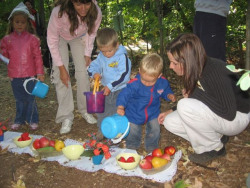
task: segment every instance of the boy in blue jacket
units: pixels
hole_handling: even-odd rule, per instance
[[[165,100],[174,102],[176,101],[176,97],[170,87],[170,85],[166,78],[162,77],[163,61],[161,57],[157,53],[153,53],[145,56],[142,60],[140,64],[139,70],[139,74],[127,84],[127,87],[122,90],[118,96],[116,106],[117,104],[117,113],[120,115],[126,115],[130,123],[130,131],[126,139],[126,147],[130,149],[137,149],[140,147],[142,132],[142,127],[145,123],[146,125],[145,148],[147,152],[151,152],[155,149],[158,148],[158,144],[160,136],[160,126],[158,122],[157,118],[160,113],[160,98],[164,98]]]
[[[98,119],[97,124],[99,130],[97,134],[97,139],[100,140],[104,137],[103,136],[100,130],[101,123],[104,118],[108,116],[112,115],[116,113],[116,99],[122,88],[126,87],[127,82],[130,80],[131,68],[131,61],[127,56],[127,52],[124,46],[120,45],[118,41],[118,36],[115,30],[110,28],[103,28],[97,32],[96,40],[98,48],[99,48],[100,52],[95,60],[89,65],[88,72],[89,76],[95,79],[100,79],[102,84],[104,87],[103,89],[105,97],[105,108],[104,113],[97,114]]]

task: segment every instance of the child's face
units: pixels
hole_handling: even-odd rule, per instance
[[[15,15],[13,18],[13,26],[14,30],[21,33],[22,32],[26,30],[28,22],[27,24],[27,17],[24,17],[26,16],[19,14],[21,15]]]
[[[99,49],[103,54],[105,57],[109,58],[113,56],[117,50],[119,46],[119,45],[118,43],[116,47],[115,47],[112,45],[110,45],[99,47]]]
[[[156,83],[157,79],[161,76],[161,73],[158,77],[149,75],[146,73],[140,73],[141,79],[142,84],[146,86],[152,86]]]

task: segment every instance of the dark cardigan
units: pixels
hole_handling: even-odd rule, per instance
[[[197,86],[189,97],[194,98],[202,102],[208,106],[214,113],[223,118],[230,121],[234,120],[237,111],[244,113],[249,113],[250,109],[250,99],[248,93],[241,91],[239,87],[236,85],[238,78],[236,74],[230,71],[226,67],[226,63],[218,59],[208,57],[201,76],[200,81],[202,88]]]

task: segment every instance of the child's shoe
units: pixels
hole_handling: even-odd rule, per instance
[[[20,126],[20,124],[16,123],[15,123],[10,126],[12,130],[18,130]]]
[[[32,130],[36,130],[38,128],[38,124],[37,123],[33,123],[29,125]]]

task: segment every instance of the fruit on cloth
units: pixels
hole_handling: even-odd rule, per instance
[[[49,139],[45,137],[42,137],[42,139],[41,137],[39,141],[40,145],[41,148],[49,146]]]
[[[144,158],[151,163],[153,158],[153,156],[152,155],[148,155]]]
[[[131,156],[132,157],[130,157],[125,161],[128,163],[135,162],[135,158]]]
[[[152,166],[155,168],[159,168],[167,164],[168,162],[169,161],[160,157],[154,157],[152,160]]]
[[[64,142],[60,140],[56,140],[55,143],[55,148],[57,151],[61,151],[65,146]]]
[[[51,152],[56,150],[54,147],[48,146],[49,147],[45,147],[37,149],[38,152]]]
[[[171,159],[169,154],[165,153],[160,157],[169,161],[171,160],[169,159]]]
[[[55,147],[55,141],[53,140],[49,140],[49,146]]]
[[[36,139],[33,143],[33,148],[35,149],[39,149],[40,148],[40,144],[39,139]]]
[[[157,148],[153,150],[152,155],[154,157],[160,157],[164,154],[162,150],[159,148]]]
[[[29,137],[29,133],[27,132],[24,133],[23,132],[18,140],[19,141],[26,141],[32,139]]]
[[[139,166],[143,169],[152,169],[152,165],[148,160],[144,159],[142,159],[139,164]]]
[[[126,162],[126,159],[123,157],[121,157],[117,160],[121,162]]]
[[[165,154],[169,154],[170,156],[174,155],[176,151],[175,147],[172,146],[168,146],[164,148],[164,152]]]

